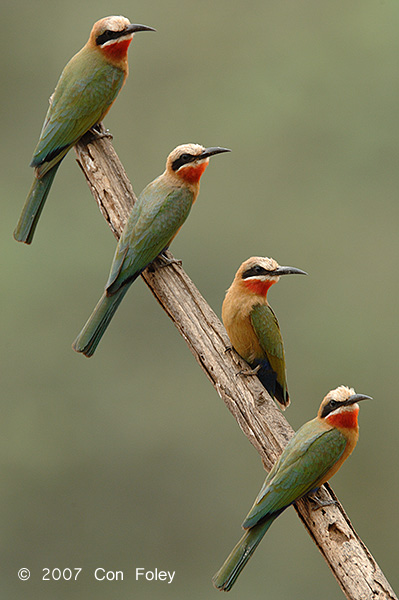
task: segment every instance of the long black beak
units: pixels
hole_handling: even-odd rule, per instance
[[[350,396],[346,402],[343,404],[348,405],[350,405],[358,402],[364,400],[372,400],[373,398],[367,395],[359,394],[355,394],[351,396]]]
[[[125,28],[121,34],[122,35],[126,35],[135,33],[141,31],[155,31],[157,30],[153,28],[145,25],[139,24],[131,24]]]
[[[309,274],[300,269],[294,267],[286,266],[279,266],[274,272],[275,275],[278,276],[289,274],[298,274],[307,275]]]
[[[218,154],[227,152],[231,152],[231,150],[226,148],[220,147],[211,147],[207,148],[202,152],[198,158],[202,159],[205,158]]]

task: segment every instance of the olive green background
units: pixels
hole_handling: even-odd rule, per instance
[[[72,151],[59,171],[31,247],[15,243],[11,236],[34,174],[28,167],[51,95],[64,64],[87,40],[93,22],[114,13],[157,28],[157,33],[138,33],[129,49],[130,77],[105,122],[114,136],[114,144],[137,193],[163,170],[167,154],[178,144],[188,142],[232,147],[233,153],[213,158],[202,180],[200,197],[171,249],[219,316],[223,296],[241,262],[252,255],[265,255],[309,272],[309,278],[284,278],[269,295],[284,334],[292,405],[285,414],[295,429],[314,416],[325,393],[343,383],[375,398],[361,405],[359,445],[332,483],[355,527],[394,587],[398,585],[398,363],[399,223],[399,4],[393,0],[319,1],[151,0],[140,2],[2,0],[2,79],[1,151],[2,178],[1,258],[2,388],[0,431],[0,588],[7,599],[196,599],[218,598],[210,579],[240,535],[240,525],[265,478],[260,459],[194,360],[184,342],[141,279],[132,286],[92,360],[72,352],[71,344],[103,290],[116,242],[96,207]],[[292,509],[288,509],[273,526],[231,593],[231,598],[332,599],[343,597],[338,585]],[[135,581],[135,567],[177,571],[172,584]],[[83,567],[77,582],[43,582],[44,568]],[[93,573],[95,567],[124,571],[124,582],[96,582]],[[16,573],[21,566],[31,569],[31,580],[20,583]]]

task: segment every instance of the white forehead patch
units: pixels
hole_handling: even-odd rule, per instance
[[[130,25],[130,21],[126,18],[122,16],[111,16],[103,19],[104,30],[117,31],[121,31]]]
[[[328,399],[333,399],[339,402],[342,402],[346,400],[351,396],[355,394],[355,390],[346,386],[339,386],[328,394]]]
[[[170,154],[175,155],[174,158],[178,158],[181,154],[186,153],[194,155],[198,155],[202,153],[205,149],[202,145],[196,144],[185,144],[177,146]]]
[[[245,270],[247,270],[253,267],[258,265],[267,270],[270,271],[276,270],[280,265],[272,258],[266,257],[252,257],[244,262],[242,266]]]

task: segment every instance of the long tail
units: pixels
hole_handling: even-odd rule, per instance
[[[17,225],[14,231],[14,238],[18,241],[30,244],[32,241],[36,226],[48,195],[51,186],[61,161],[55,165],[44,175],[40,178],[35,178],[25,203]]]
[[[104,293],[95,308],[82,330],[74,342],[72,346],[75,351],[83,353],[86,357],[91,357],[94,353],[104,333],[112,318],[128,289],[130,285],[126,285],[118,290],[114,295],[108,296]]]
[[[221,591],[230,591],[242,570],[250,558],[265,534],[277,516],[278,515],[274,514],[266,520],[263,521],[246,531],[240,540],[236,545],[222,566],[212,579],[214,586]]]

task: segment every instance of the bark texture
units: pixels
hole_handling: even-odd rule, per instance
[[[160,262],[157,258],[142,275],[148,286],[162,307],[167,313],[185,340],[195,358],[240,426],[243,432],[259,453],[268,472],[294,432],[256,377],[237,376],[237,372],[248,367],[229,345],[229,340],[223,325],[180,265],[176,264],[157,269]],[[330,487],[326,484],[319,492],[319,498],[336,500],[337,504],[317,509],[307,497],[295,503],[295,508],[306,529],[325,559],[347,598],[351,600],[398,599],[375,560],[355,531],[348,517]],[[78,161],[100,210],[117,239],[136,199],[130,182],[121,164],[109,138],[94,139],[88,132],[75,147]]]

